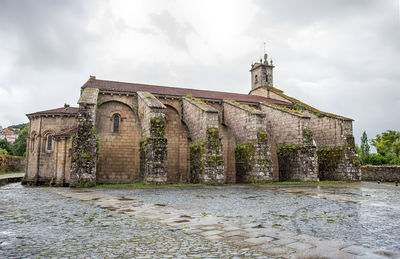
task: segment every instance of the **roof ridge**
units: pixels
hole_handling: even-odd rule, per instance
[[[152,84],[138,83],[127,82],[110,80],[98,79],[92,79],[92,78],[87,81],[95,81],[108,82],[124,84],[133,85],[137,85],[148,86],[159,87],[175,89],[180,89],[194,91],[192,90],[199,91],[211,92],[224,93],[235,94],[246,95],[246,96],[249,94],[239,93],[229,92],[210,90],[198,89],[194,88],[190,88],[175,86],[169,86]]]
[[[225,99],[233,99],[240,102],[251,103],[257,103],[265,101],[282,105],[288,105],[291,103],[283,101],[254,95],[250,95],[242,93],[236,93],[219,91],[188,88],[165,86],[125,82],[108,80],[104,80],[91,78],[82,88],[97,88],[101,91],[131,92],[146,91],[151,93],[155,95],[178,96],[182,97],[190,94],[194,97],[204,99],[219,100],[221,101]]]

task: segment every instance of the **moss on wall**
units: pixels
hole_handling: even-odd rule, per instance
[[[271,158],[271,154],[270,145],[268,141],[266,132],[259,132],[257,135],[257,140],[256,142],[241,144],[237,144],[235,148],[235,157],[236,179],[237,183],[244,182],[261,182],[272,181],[273,175],[273,168]]]
[[[203,158],[204,152],[204,142],[196,142],[189,145],[190,153],[190,183],[199,183],[200,179],[199,175],[204,172],[204,162]]]
[[[279,177],[280,181],[318,181],[318,165],[316,151],[316,147],[312,145],[292,145],[288,144],[279,146],[277,153],[278,153],[279,171]],[[312,142],[312,138],[306,131],[305,134],[309,139],[306,138],[305,142]]]
[[[219,131],[215,128],[209,128],[206,132],[207,141],[201,142],[196,142],[189,145],[190,153],[190,183],[198,183],[219,184],[224,182],[224,164],[222,152],[221,143],[219,136]]]
[[[252,162],[254,154],[254,149],[255,143],[251,143],[247,144],[237,144],[235,148],[235,155],[236,175],[236,179],[237,183],[246,182],[246,178],[247,172],[248,172],[252,171],[253,167],[252,166]]]
[[[140,176],[141,180],[147,183],[158,184],[164,184],[167,180],[167,140],[165,137],[165,122],[164,118],[160,117],[153,117],[150,121],[150,137],[144,138],[139,141],[140,149]]]
[[[157,138],[164,137],[165,133],[165,122],[163,118],[161,117],[153,117],[150,121],[150,135],[153,137]]]
[[[346,146],[342,146],[338,147],[320,147],[317,151],[318,157],[320,180],[359,180],[360,174],[360,162],[358,158],[357,154],[353,148]]]
[[[82,104],[79,109],[78,122],[78,130],[76,135],[72,136],[72,145],[71,168],[71,174],[70,187],[91,187],[96,185],[96,172],[98,148],[100,141],[98,138],[94,125],[95,113],[96,108],[94,105]]]

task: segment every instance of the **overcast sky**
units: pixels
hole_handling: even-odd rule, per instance
[[[42,110],[61,107],[66,103],[76,106],[81,87],[92,74],[101,79],[201,89],[247,93],[250,89],[250,65],[263,55],[263,41],[269,55],[274,61],[274,86],[288,94],[324,111],[335,113],[355,119],[353,126],[357,143],[363,130],[367,131],[369,138],[388,129],[400,130],[400,13],[399,0],[291,0],[269,1],[265,0],[243,1],[226,0],[170,1],[82,1],[0,0],[0,123],[3,127],[28,121],[25,114]]]

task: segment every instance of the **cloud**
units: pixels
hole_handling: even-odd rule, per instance
[[[400,129],[400,121],[395,119],[393,113],[400,108],[400,75],[397,63],[400,58],[400,22],[398,1],[359,0],[308,0],[304,1],[290,0],[279,1],[265,0],[243,1],[229,0],[213,1],[209,0],[197,1],[177,0],[168,2],[155,0],[141,1],[49,1],[16,1],[2,0],[0,7],[0,126],[26,121],[25,113],[62,106],[65,102],[75,105],[79,95],[79,88],[91,74],[103,79],[246,93],[250,90],[250,65],[262,56],[263,42],[267,42],[267,52],[275,63],[274,84],[286,93],[322,110],[354,118],[354,130],[357,141],[364,129],[370,137],[388,129]]]
[[[14,45],[9,47],[17,57],[15,66],[22,67],[29,66],[47,68],[57,66],[65,68],[79,64],[80,57],[84,54],[86,43],[94,39],[87,33],[85,24],[89,9],[89,2],[75,1],[39,1],[25,1],[2,1],[0,11],[0,25],[3,39],[11,39]]]
[[[190,24],[186,23],[179,23],[176,18],[171,15],[168,11],[164,11],[159,14],[149,14],[150,19],[150,23],[161,33],[162,33],[165,38],[167,38],[168,43],[174,46],[178,49],[188,50],[187,40],[186,39],[189,33],[196,33],[194,29]]]

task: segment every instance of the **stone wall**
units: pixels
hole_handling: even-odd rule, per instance
[[[266,115],[267,127],[270,131],[273,138],[277,145],[284,145],[289,144],[296,145],[300,145],[304,143],[304,130],[309,128],[310,117],[302,115],[301,113],[284,107],[280,107],[276,106],[266,103],[261,103],[261,109]]]
[[[236,140],[235,157],[236,182],[260,182],[273,181],[278,179],[278,166],[273,141],[266,129],[265,114],[253,108],[231,100],[227,100],[223,102],[223,123],[232,130]]]
[[[236,183],[236,172],[235,155],[236,141],[233,133],[231,129],[225,125],[219,124],[219,134],[221,139],[221,143],[223,148],[222,153],[223,151],[223,156],[225,175],[225,183],[227,183],[231,184]]]
[[[72,137],[72,156],[69,187],[92,187],[96,185],[98,140],[95,127],[97,102],[99,89],[86,88],[82,93],[78,102],[79,106],[77,134]]]
[[[223,101],[223,119],[222,123],[226,125],[231,128],[236,139],[237,143],[251,143],[257,141],[257,136],[259,132],[266,132],[266,125],[265,114],[260,111],[248,106],[239,103],[231,100]]]
[[[291,145],[284,145],[279,147],[278,151],[279,171],[279,177],[280,181],[319,181],[318,168],[319,170],[316,150],[316,147],[312,145],[303,145],[299,146]]]
[[[140,162],[139,153],[139,142],[141,138],[141,130],[138,116],[136,110],[124,103],[116,100],[115,101],[101,102],[102,103],[98,108],[96,119],[96,125],[97,131],[100,141],[99,154],[97,172],[97,184],[127,183],[139,182],[139,166]],[[113,125],[113,117],[120,114],[119,127],[118,132],[114,132]],[[103,94],[99,96],[103,99]]]
[[[189,166],[189,132],[187,127],[180,118],[179,112],[173,107],[168,105],[165,113],[166,117],[165,134],[168,141],[167,156],[167,183],[189,183],[190,174],[189,176],[190,169]]]
[[[47,149],[47,137],[57,132],[77,126],[77,119],[75,115],[63,116],[58,115],[54,116],[40,115],[42,116],[32,117],[30,119],[30,125],[27,140],[27,145],[26,156],[27,164],[23,181],[23,183],[36,184],[49,184],[53,181],[57,169],[56,164],[57,151],[56,150],[56,142],[53,138],[53,143],[51,149]]]
[[[13,156],[6,155],[0,154],[0,172],[11,171],[22,171],[24,170],[26,165],[26,161],[25,157]]]
[[[362,166],[361,169],[362,180],[365,181],[378,181],[391,182],[400,181],[400,166],[393,166],[389,165],[377,166],[368,165],[366,166]]]
[[[266,103],[262,103],[261,106],[262,111],[266,113],[267,126],[279,148],[278,150],[279,172],[279,179],[282,181],[318,181],[318,167],[316,149],[313,143],[313,135],[309,127],[310,117],[302,115],[301,112],[284,107],[278,107],[274,105]]]
[[[258,135],[258,140],[254,143],[238,144],[235,149],[236,171],[236,181],[239,183],[248,182],[246,183],[263,182],[277,180],[273,172],[277,172],[278,168],[276,167],[277,161],[272,160],[274,156],[272,154],[276,154],[276,149],[272,149],[271,141],[266,133],[260,132]]]
[[[195,183],[198,182],[209,184],[218,184],[225,183],[224,164],[222,146],[218,126],[218,112],[213,108],[201,100],[189,96],[182,98],[181,106],[182,108],[182,118],[189,130],[192,141],[190,145],[190,181]]]
[[[54,161],[55,165],[55,169],[54,176],[52,180],[52,184],[58,186],[65,186],[69,185],[70,176],[71,160],[71,150],[72,146],[70,134],[65,136],[55,136],[55,159]]]
[[[291,103],[292,102],[288,99],[281,96],[270,90],[268,90],[268,87],[261,87],[254,89],[250,91],[250,94],[253,95],[263,96],[264,97],[273,99],[287,102]],[[277,88],[276,90],[278,90]]]
[[[182,97],[182,118],[188,127],[189,128],[190,136],[193,142],[197,142],[204,141],[207,139],[206,133],[208,128],[218,128],[218,111],[213,108],[204,102],[203,102],[195,98]]]
[[[138,92],[138,103],[139,117],[141,121],[142,133],[142,138],[140,142],[140,166],[141,178],[145,183],[159,184],[167,183],[167,140],[165,137],[165,111],[166,107],[156,98],[151,94],[147,92]]]
[[[317,150],[319,165],[319,176],[320,180],[340,180],[357,181],[361,180],[360,162],[358,158],[357,153],[354,147],[348,146],[343,146],[339,147],[321,147]]]
[[[314,138],[318,147],[326,147],[345,146],[347,143],[347,138],[351,137],[353,136],[352,129],[352,120],[345,120],[333,117],[326,116],[321,114],[306,110],[302,112],[311,118],[310,123],[310,128],[313,132]]]
[[[152,133],[150,127],[151,127],[150,123],[151,119],[156,118],[154,117],[165,119],[165,112],[166,106],[161,103],[158,99],[148,92],[137,92],[138,96],[138,113],[141,124],[142,134],[142,138],[150,137]]]

